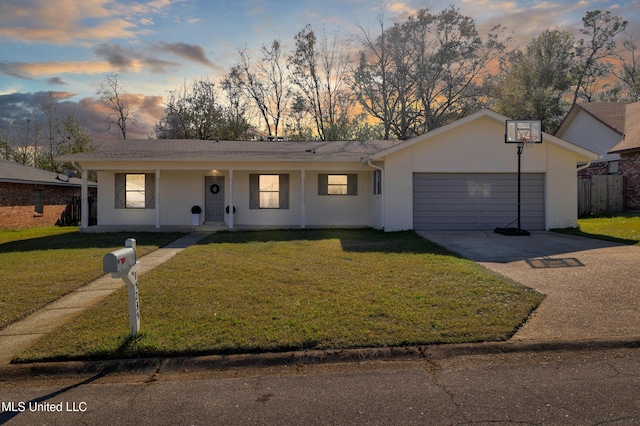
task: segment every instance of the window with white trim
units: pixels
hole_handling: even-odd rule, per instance
[[[250,174],[250,209],[289,209],[289,174]]]
[[[357,195],[357,174],[318,174],[318,195],[343,195],[350,196]]]

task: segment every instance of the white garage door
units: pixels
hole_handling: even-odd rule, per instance
[[[517,227],[517,174],[487,174],[483,173],[467,174],[437,174],[415,173],[413,179],[413,221],[415,230],[492,230],[498,227]],[[527,230],[543,230],[545,226],[545,201],[544,174],[521,174],[521,228]]]

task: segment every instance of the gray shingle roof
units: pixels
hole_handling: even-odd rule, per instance
[[[623,140],[614,147],[610,152],[613,153],[618,153],[628,151],[640,150],[640,102],[630,104],[626,104],[626,107],[624,117],[624,123]]]
[[[179,160],[186,161],[209,160],[238,161],[258,161],[262,162],[277,161],[330,161],[345,162],[358,161],[362,158],[391,147],[403,141],[393,140],[371,141],[292,142],[286,141],[222,141],[200,140],[124,140],[118,142],[106,143],[99,147],[97,151],[75,154],[57,158],[61,161],[77,160],[75,161],[126,160]]]
[[[71,186],[81,186],[81,179],[72,177],[68,179],[65,175],[44,170],[20,164],[2,159],[0,159],[0,182],[27,183],[32,184],[34,183],[50,185]]]
[[[577,106],[583,109],[596,118],[619,133],[624,135],[625,129],[625,112],[628,104],[608,102],[585,102],[583,103],[578,103]]]

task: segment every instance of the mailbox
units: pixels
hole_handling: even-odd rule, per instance
[[[119,249],[104,255],[103,260],[103,271],[106,273],[111,273],[112,278],[121,278],[127,286],[128,290],[128,295],[130,323],[130,334],[135,337],[138,333],[140,328],[140,316],[138,292],[138,280],[137,276],[140,269],[140,264],[137,260],[136,255],[136,239],[130,238],[125,241],[125,248]]]
[[[136,263],[136,250],[132,247],[126,247],[106,254],[103,258],[103,268],[105,273],[111,273],[117,277],[128,274],[131,269]]]

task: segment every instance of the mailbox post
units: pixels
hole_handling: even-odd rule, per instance
[[[137,260],[136,255],[136,239],[130,238],[125,241],[125,248],[114,251],[107,254],[103,257],[103,268],[105,273],[111,273],[112,278],[121,278],[127,286],[128,290],[128,299],[130,323],[130,335],[135,336],[139,333],[140,327],[140,316],[138,290],[138,279],[137,275],[140,268],[140,264]]]

